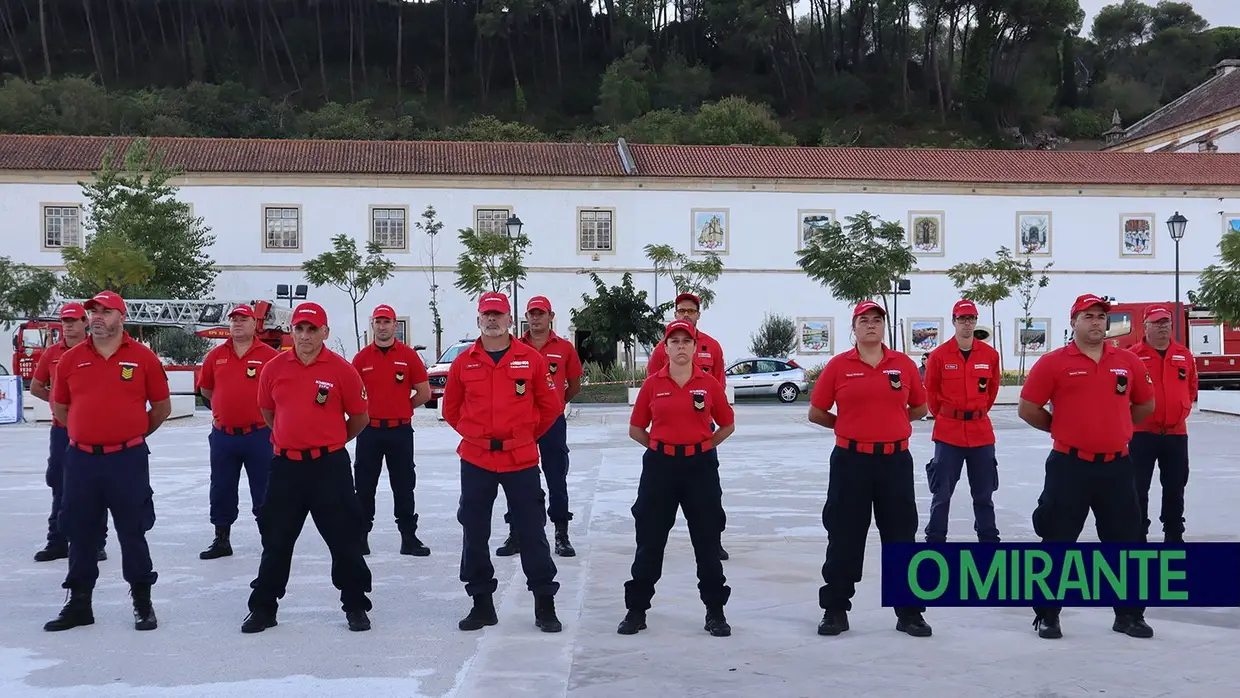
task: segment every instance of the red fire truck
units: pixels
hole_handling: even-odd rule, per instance
[[[191,329],[199,336],[215,339],[227,339],[229,335],[226,313],[238,305],[247,304],[252,306],[258,319],[258,339],[278,350],[291,350],[291,309],[277,306],[269,301],[133,299],[126,301],[127,311],[126,326],[146,327],[179,327]],[[13,374],[21,377],[24,386],[28,386],[43,351],[61,340],[61,326],[59,320],[59,309],[67,300],[55,304],[36,317],[17,325],[13,340]]]
[[[1187,345],[1195,357],[1200,387],[1213,389],[1240,388],[1240,325],[1228,326],[1218,320],[1208,308],[1181,303],[1180,330],[1176,340]],[[1136,302],[1132,303],[1114,303],[1109,314],[1107,338],[1117,347],[1130,347],[1141,341],[1144,335],[1143,317],[1145,309],[1152,305],[1174,308],[1173,302]]]

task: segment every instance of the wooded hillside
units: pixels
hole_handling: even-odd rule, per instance
[[[620,134],[638,142],[980,146],[1014,143],[1012,128],[1032,139],[1044,132],[1076,139],[1100,137],[1116,108],[1127,125],[1200,83],[1220,59],[1240,57],[1240,28],[1208,28],[1189,3],[1125,1],[1105,8],[1087,29],[1077,0],[678,0],[665,4],[627,0],[441,0],[6,0],[0,8],[0,131],[18,133],[479,140],[611,139]]]

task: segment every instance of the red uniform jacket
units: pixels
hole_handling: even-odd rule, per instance
[[[709,373],[722,385],[726,387],[725,364],[724,356],[720,344],[704,332],[697,330],[697,347],[693,358],[695,365],[699,366],[703,372]],[[646,368],[647,378],[669,364],[665,342],[660,342],[651,353]]]
[[[460,354],[451,365],[446,382],[442,409],[445,420],[462,438],[456,453],[463,459],[482,468],[498,472],[509,472],[536,466],[540,460],[537,441],[552,425],[565,409],[562,400],[558,395],[544,359],[538,350],[513,338],[508,350],[497,365],[483,348],[480,337],[472,347]]]
[[[925,374],[925,383],[930,413],[935,416],[932,440],[963,448],[991,445],[995,443],[993,427],[988,415],[997,398],[1000,381],[999,358],[997,351],[987,343],[975,339],[967,362],[954,336],[930,353]]]
[[[1155,410],[1147,419],[1135,426],[1135,431],[1183,435],[1187,434],[1186,421],[1198,393],[1198,379],[1194,357],[1186,346],[1172,341],[1164,357],[1143,340],[1129,349],[1139,357],[1149,374],[1155,393]]]

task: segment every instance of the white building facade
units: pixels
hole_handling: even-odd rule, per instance
[[[589,147],[590,157],[612,158],[593,174],[518,175],[189,171],[179,179],[179,198],[189,203],[218,239],[209,253],[220,269],[215,298],[275,300],[277,284],[306,283],[299,265],[329,248],[336,234],[381,241],[397,269],[394,277],[370,293],[357,310],[364,331],[370,309],[381,302],[394,306],[405,324],[406,341],[429,346],[423,357],[433,359],[435,340],[429,306],[431,259],[427,234],[416,226],[424,209],[433,205],[443,226],[435,256],[444,345],[476,335],[476,301],[454,287],[459,228],[499,229],[511,214],[519,216],[532,243],[525,261],[530,273],[518,292],[519,311],[531,295],[546,295],[557,313],[556,332],[574,339],[571,312],[595,291],[587,272],[596,272],[611,286],[628,271],[652,303],[669,301],[675,293],[668,278],[656,281],[643,247],[663,243],[694,255],[713,249],[725,263],[713,304],[703,312],[701,327],[721,342],[728,361],[750,355],[750,338],[768,312],[795,319],[800,338],[793,354],[803,366],[813,366],[850,347],[850,307],[803,273],[795,255],[807,228],[822,220],[841,220],[863,211],[903,225],[918,259],[908,294],[898,297],[899,348],[915,356],[951,337],[951,304],[961,296],[945,272],[953,265],[992,257],[1001,246],[1028,258],[1051,279],[1032,307],[1033,331],[1020,332],[1021,303],[1017,296],[998,304],[995,322],[1006,370],[1018,367],[1023,346],[1027,364],[1065,343],[1072,299],[1093,292],[1125,301],[1173,301],[1175,249],[1164,222],[1177,211],[1190,221],[1179,248],[1182,292],[1195,288],[1198,272],[1216,259],[1219,239],[1226,229],[1240,230],[1240,155],[1188,154],[893,151],[830,152],[826,149],[630,147],[623,143]],[[82,243],[83,199],[78,181],[89,178],[89,167],[69,172],[59,160],[40,170],[0,149],[0,254],[17,261],[62,270],[60,247]],[[351,358],[354,350],[352,310],[347,296],[331,287],[310,288],[309,299],[326,307],[334,333],[329,345]],[[803,162],[827,157],[823,175],[845,166],[856,169],[855,178],[805,176]],[[0,356],[11,366],[11,341],[0,339]],[[996,181],[990,170],[1011,172],[1013,182]],[[874,175],[921,169],[920,182],[902,174]],[[718,170],[716,177],[693,174],[701,168]],[[987,308],[979,324],[993,325]]]

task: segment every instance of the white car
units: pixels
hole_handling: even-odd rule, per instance
[[[809,387],[805,369],[799,366],[794,360],[765,357],[756,357],[743,359],[733,363],[726,369],[725,374],[727,385],[732,387],[736,397],[757,397],[770,396],[777,397],[782,403],[794,403]]]

